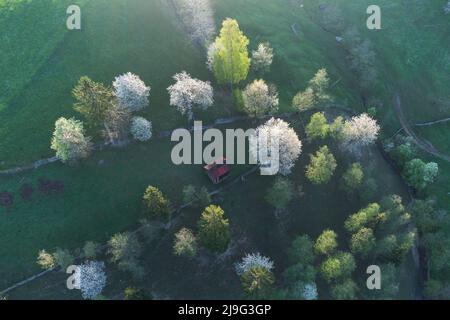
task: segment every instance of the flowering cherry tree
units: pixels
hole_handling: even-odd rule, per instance
[[[252,254],[248,254],[244,256],[241,262],[235,264],[235,269],[236,273],[240,276],[247,272],[249,270],[255,267],[260,267],[266,269],[270,271],[274,268],[274,263],[267,257],[262,256],[260,253],[254,253]]]
[[[101,294],[106,284],[106,280],[107,278],[105,272],[104,273],[105,266],[104,262],[92,261],[88,261],[81,265],[80,265],[75,274],[75,281],[79,284],[81,292],[83,299],[93,299]]]
[[[256,141],[250,142],[250,153],[254,159],[258,159],[261,152],[260,147],[267,147],[267,152],[272,149],[272,145],[278,145],[279,174],[286,175],[290,174],[292,169],[300,155],[302,150],[302,143],[295,131],[288,125],[290,124],[280,119],[272,118],[256,129]]]
[[[113,81],[113,86],[115,90],[115,94],[121,106],[127,108],[132,112],[138,111],[144,109],[149,103],[149,97],[151,88],[146,86],[144,82],[136,75],[129,72],[127,73],[116,77],[114,83]]]
[[[266,84],[264,80],[256,80],[248,85],[243,92],[244,110],[252,117],[262,117],[268,114],[272,114],[278,110],[279,101],[277,92]]]
[[[197,107],[201,109],[206,109],[212,105],[214,101],[213,96],[213,89],[209,82],[205,82],[197,79],[192,78],[189,74],[184,71],[177,74],[172,78],[177,82],[167,89],[170,95],[170,105],[176,107],[183,115],[187,114],[190,120],[193,118],[193,108]]]
[[[376,121],[365,113],[358,116],[354,117],[349,121],[346,122],[343,128],[342,137],[344,148],[355,154],[359,154],[362,148],[366,147],[372,144],[377,140],[380,129],[380,127]]]
[[[252,61],[251,61],[253,69],[254,69],[258,72],[267,72],[269,71],[273,61],[274,55],[273,50],[268,43],[260,43],[258,46],[257,50],[253,51],[252,54]]]

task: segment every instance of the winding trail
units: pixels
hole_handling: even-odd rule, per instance
[[[416,145],[426,152],[445,161],[450,163],[450,156],[442,153],[438,150],[428,141],[418,136],[411,127],[407,120],[403,111],[401,99],[398,93],[394,97],[394,109],[396,113],[398,119],[401,125],[403,130],[412,138]]]

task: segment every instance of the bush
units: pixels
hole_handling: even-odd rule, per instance
[[[267,202],[277,209],[281,209],[286,207],[292,200],[294,195],[294,187],[292,182],[285,178],[278,177],[275,181],[273,185],[269,190],[265,198]]]
[[[241,277],[241,281],[244,289],[247,294],[251,297],[257,299],[263,299],[268,297],[271,292],[275,279],[274,275],[269,269],[257,266],[255,266],[244,273]]]
[[[92,259],[96,257],[100,250],[100,245],[96,243],[91,241],[87,241],[84,246],[83,249],[83,253],[85,258],[90,259]]]
[[[57,249],[53,255],[55,264],[56,265],[60,267],[62,272],[66,272],[67,267],[68,267],[74,263],[74,259],[73,255],[66,249],[62,249],[58,248]]]
[[[54,267],[55,265],[55,260],[53,256],[45,250],[41,250],[38,255],[37,262],[38,265],[43,269],[50,269]]]
[[[144,118],[142,117],[133,117],[132,119],[131,128],[131,132],[133,136],[134,139],[143,142],[150,140],[152,136],[152,123]]]
[[[184,228],[175,234],[175,239],[173,249],[175,255],[179,256],[194,257],[197,252],[197,241],[192,231],[186,228]]]
[[[145,212],[153,216],[153,217],[166,219],[170,218],[170,212],[171,214],[170,206],[170,202],[164,197],[162,193],[157,187],[149,186],[146,190],[143,197],[144,208]]]
[[[334,231],[330,230],[325,230],[317,239],[314,246],[314,249],[317,254],[328,255],[332,253],[337,247],[337,235]]]

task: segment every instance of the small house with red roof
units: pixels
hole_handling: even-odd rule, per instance
[[[214,184],[218,184],[225,180],[229,175],[231,171],[230,167],[227,163],[227,161],[225,157],[222,158],[214,161],[214,163],[206,165],[204,168],[207,174],[210,179]]]

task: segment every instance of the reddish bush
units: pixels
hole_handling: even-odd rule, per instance
[[[62,193],[64,190],[64,183],[60,181],[56,180],[53,180],[41,178],[38,181],[38,189],[43,193],[46,195],[49,195],[53,193]]]
[[[0,193],[0,205],[6,208],[7,209],[12,206],[14,202],[14,198],[13,194],[5,191]]]
[[[20,192],[21,198],[24,200],[30,200],[34,192],[34,188],[29,184],[25,184],[21,186]]]

